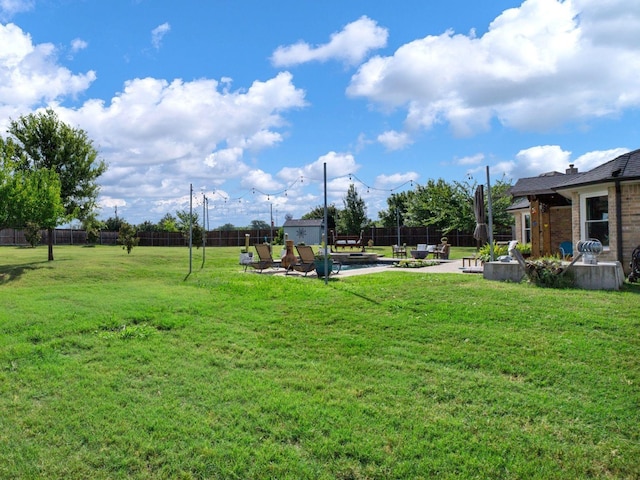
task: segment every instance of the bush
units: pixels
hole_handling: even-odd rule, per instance
[[[567,270],[560,260],[554,257],[549,258],[542,258],[531,261],[526,261],[526,272],[527,276],[531,282],[540,287],[551,288],[570,288],[574,286],[574,279],[573,272]]]
[[[40,230],[40,226],[32,222],[27,222],[24,235],[29,244],[34,248],[41,242],[42,236]]]

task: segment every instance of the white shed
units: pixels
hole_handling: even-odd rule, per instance
[[[289,240],[293,240],[295,244],[303,243],[307,245],[321,245],[323,229],[323,219],[291,219],[284,222],[283,229],[285,234]]]

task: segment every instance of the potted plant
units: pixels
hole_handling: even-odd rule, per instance
[[[331,274],[333,269],[333,260],[329,254],[325,249],[321,249],[316,253],[314,262],[317,275],[320,278]],[[325,270],[325,255],[326,257],[326,266],[327,270]]]

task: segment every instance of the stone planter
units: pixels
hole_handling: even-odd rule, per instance
[[[242,265],[246,265],[251,263],[253,260],[253,255],[252,251],[247,253],[240,253],[239,263]]]

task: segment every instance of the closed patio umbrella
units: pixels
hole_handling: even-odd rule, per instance
[[[479,246],[481,246],[487,243],[488,231],[485,212],[484,191],[483,185],[479,184],[476,189],[474,199],[474,210],[476,222],[476,225],[473,236],[478,242]]]

